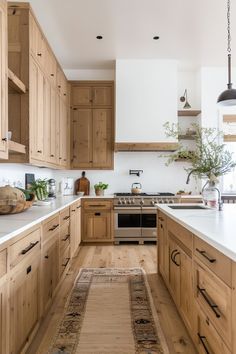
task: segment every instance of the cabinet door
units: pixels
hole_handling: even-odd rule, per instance
[[[179,306],[180,300],[180,266],[181,268],[180,259],[180,250],[179,248],[173,239],[169,237],[169,282],[170,290],[172,294],[172,296],[176,304]]]
[[[75,108],[72,112],[72,130],[71,134],[72,144],[72,168],[87,168],[92,166],[92,156],[93,152],[92,143],[92,110],[84,108]]]
[[[64,166],[65,168],[67,165],[68,160],[67,151],[67,139],[68,135],[67,112],[67,106],[64,100],[60,97],[59,100],[59,108],[60,114],[59,112],[60,121],[60,125],[59,123],[60,128],[59,137],[60,142],[59,147],[59,156],[60,162],[59,160],[60,165]]]
[[[92,87],[80,87],[72,86],[71,95],[71,104],[74,106],[92,106]]]
[[[28,341],[30,335],[35,327],[38,323],[40,314],[39,308],[40,288],[39,284],[40,280],[39,278],[40,272],[40,256],[33,258],[26,263],[22,264],[15,268],[10,279],[10,339],[11,337],[10,346],[10,353],[13,354],[19,353]]]
[[[93,107],[94,106],[111,106],[113,102],[112,95],[112,87],[108,87],[93,87],[92,98]]]
[[[59,120],[56,114],[56,94],[55,90],[51,87],[50,94],[50,108],[51,112],[50,113],[50,162],[56,164],[58,164],[58,157],[59,159],[58,153],[59,153],[57,145],[59,130]]]
[[[111,240],[111,215],[110,211],[108,212],[103,212],[97,211],[92,213],[88,212],[84,213],[84,227],[83,240],[86,241],[107,241]]]
[[[93,112],[93,157],[92,159],[94,168],[112,168],[112,150],[113,152],[112,145],[113,137],[112,126],[112,113],[111,109],[94,109]]]
[[[45,83],[43,74],[36,63],[31,59],[30,68],[30,125],[31,153],[31,157],[40,160],[44,160],[44,110],[45,104],[44,89]]]
[[[159,217],[158,220],[158,258],[159,270],[164,279],[168,282],[169,280],[169,248],[168,235],[166,231],[166,224],[165,220],[161,217]]]
[[[182,251],[181,252],[181,263],[180,276],[181,280],[180,287],[180,309],[181,313],[184,318],[186,323],[189,330],[193,330],[194,305],[193,298],[194,298],[193,287],[193,276],[192,261],[190,257]]]
[[[81,207],[79,206],[77,206],[76,219],[76,238],[77,248],[78,248],[81,242]]]
[[[8,285],[6,280],[5,282],[1,283],[0,286],[0,354],[4,354],[7,353],[7,349],[6,349],[8,333],[7,322],[8,324],[7,318],[8,314],[7,307],[8,309],[7,298],[8,298],[7,293]]]
[[[76,231],[77,233],[76,226],[76,207],[77,206],[73,205],[70,210],[71,214],[70,215],[70,245],[71,257],[73,257],[76,252],[77,247],[76,242]]]
[[[44,41],[43,36],[38,26],[38,25],[32,15],[31,13],[30,16],[30,26],[29,30],[30,36],[30,46],[31,52],[34,58],[41,67],[43,67],[44,62],[45,64],[46,58],[45,59],[46,52],[46,45]]]
[[[7,66],[8,64],[7,59],[7,55],[8,51],[7,46],[7,3],[2,0],[0,2],[0,91],[1,95],[0,104],[0,158],[7,159],[8,157],[7,137],[8,123],[8,107],[7,103],[8,95],[8,89]]]
[[[41,281],[42,288],[42,293],[43,313],[44,313],[51,301],[53,294],[54,296],[54,291],[58,283],[59,279],[59,235],[56,235],[50,244],[45,246],[42,252],[42,283]]]

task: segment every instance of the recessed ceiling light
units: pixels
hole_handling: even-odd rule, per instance
[[[103,39],[103,36],[99,35],[95,37],[99,40]]]
[[[157,40],[161,37],[158,36],[155,36],[154,35],[153,40]]]

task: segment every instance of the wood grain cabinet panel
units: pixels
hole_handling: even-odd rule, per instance
[[[98,241],[96,240],[104,241],[111,240],[111,217],[110,212],[97,212],[89,213],[89,212],[84,214],[84,221],[85,225],[83,239],[85,241]]]
[[[11,273],[10,282],[10,353],[13,354],[20,353],[29,342],[34,330],[39,323],[40,315],[40,254],[36,257],[29,257],[25,263],[20,265]]]
[[[113,169],[114,137],[114,130],[113,83],[102,84],[102,82],[93,83],[71,82],[71,161],[71,165],[72,169],[79,169],[83,168],[90,169]]]
[[[167,282],[169,279],[169,249],[168,234],[166,228],[166,218],[163,214],[158,212],[158,256],[159,272]]]
[[[4,0],[0,0],[0,90],[1,94],[0,109],[0,159],[8,159],[8,147],[6,137],[7,139],[8,123],[8,106],[7,102],[8,98],[8,78],[7,74],[8,66],[8,60],[7,37],[7,2]]]
[[[8,353],[8,341],[9,337],[8,322],[8,315],[9,317],[8,310],[8,282],[9,281],[5,280],[0,282],[0,354],[4,354]]]

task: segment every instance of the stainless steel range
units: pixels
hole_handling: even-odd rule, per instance
[[[118,244],[122,241],[138,241],[140,245],[147,241],[157,241],[157,216],[156,203],[173,203],[178,202],[178,197],[171,193],[143,193],[139,194],[123,193],[116,193],[114,198],[115,236],[115,244]]]

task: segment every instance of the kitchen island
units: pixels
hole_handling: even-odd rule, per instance
[[[194,342],[199,353],[212,353],[217,354],[228,353],[236,353],[236,277],[236,242],[234,232],[236,228],[236,205],[224,205],[224,211],[206,209],[190,210],[192,209],[181,210],[172,209],[167,205],[157,205],[158,215],[158,269]]]

